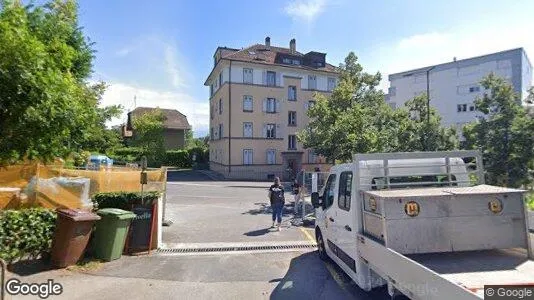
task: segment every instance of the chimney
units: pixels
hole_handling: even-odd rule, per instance
[[[456,62],[457,60],[457,58],[455,57],[453,57],[453,61]]]
[[[265,45],[268,49],[270,46],[270,38],[268,35],[265,39]]]
[[[291,53],[295,53],[296,51],[296,41],[295,39],[291,39],[290,42],[290,51]]]

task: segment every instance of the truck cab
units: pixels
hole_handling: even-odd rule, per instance
[[[367,154],[354,155],[353,162],[333,166],[322,190],[312,194],[312,203],[316,209],[316,226],[315,231],[319,254],[322,259],[330,258],[363,289],[368,291],[376,287],[386,285],[391,296],[403,294],[413,299],[454,299],[450,296],[459,293],[459,299],[479,299],[480,286],[467,286],[449,279],[417,261],[420,256],[435,255],[436,259],[426,263],[435,263],[447,255],[469,256],[470,251],[491,251],[498,249],[525,248],[525,262],[531,254],[522,191],[484,185],[482,162],[479,152],[470,151],[438,152]],[[450,293],[446,296],[437,292],[429,296],[429,289]],[[431,285],[435,276],[439,276],[438,283]],[[533,274],[524,280],[534,282]],[[421,286],[425,286],[427,290],[422,292]],[[383,263],[392,260],[388,265]]]

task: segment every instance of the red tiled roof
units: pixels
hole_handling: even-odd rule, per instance
[[[138,107],[129,113],[133,117],[140,116],[148,112],[154,111],[154,110],[158,109],[162,112],[165,117],[164,124],[165,128],[174,129],[192,129],[188,121],[186,116],[181,113],[177,110],[173,109],[165,109],[145,107]]]
[[[262,44],[256,44],[238,51],[225,51],[221,53],[221,58],[238,61],[258,63],[264,64],[289,66],[286,64],[282,64],[277,61],[277,55],[281,54],[297,58],[298,57],[303,58],[305,55],[297,51],[292,54],[290,49],[286,48],[271,46],[268,47]],[[337,72],[337,68],[326,62],[324,67],[314,67],[301,64],[299,65],[289,65],[290,67],[329,72]]]

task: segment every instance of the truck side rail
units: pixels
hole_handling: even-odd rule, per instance
[[[389,285],[414,300],[473,300],[481,298],[469,290],[446,279],[430,269],[391,249],[386,247],[370,238],[361,234],[357,234],[359,254],[362,260],[375,272],[387,281]]]

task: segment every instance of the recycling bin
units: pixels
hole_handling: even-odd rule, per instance
[[[97,211],[97,213],[101,218],[101,220],[97,222],[94,237],[93,249],[95,258],[109,261],[117,259],[121,257],[131,221],[135,218],[135,214],[131,212],[115,208],[105,208]]]
[[[51,256],[51,261],[53,266],[61,268],[76,264],[83,256],[89,240],[95,221],[100,220],[99,216],[93,213],[87,211],[76,209],[57,209],[57,216],[56,227],[52,243]]]

